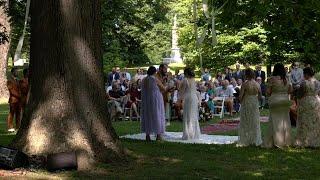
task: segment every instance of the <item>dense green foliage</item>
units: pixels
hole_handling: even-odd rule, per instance
[[[268,0],[266,6],[266,12],[264,22],[265,29],[270,32],[268,35],[268,43],[271,54],[270,61],[277,61],[285,59],[294,60],[299,60],[310,63],[319,67],[320,47],[319,39],[320,37],[320,1],[313,0],[305,1],[272,1]]]
[[[168,0],[120,0],[104,0],[102,9],[103,19],[103,40],[105,69],[110,69],[110,67],[117,65],[121,66],[144,65],[150,63],[159,63],[166,52],[170,47],[170,39],[171,35],[170,28],[170,17],[168,17]]]
[[[320,56],[319,49],[320,13],[319,9],[320,1],[288,1],[258,0],[247,1],[229,0],[216,17],[216,24],[218,43],[215,47],[211,43],[210,29],[211,24],[207,22],[205,16],[198,12],[202,12],[201,0],[197,0],[198,8],[197,20],[198,30],[201,32],[203,28],[208,29],[208,35],[204,42],[197,50],[195,46],[194,24],[192,21],[181,28],[180,44],[188,64],[199,64],[199,52],[203,57],[204,66],[220,68],[233,64],[237,61],[241,63],[247,62],[251,64],[262,63],[269,64],[277,62],[291,62],[296,60],[310,63],[314,65],[318,65],[317,60]],[[215,0],[209,1],[210,8],[218,8],[222,6],[225,1]],[[183,18],[192,19],[192,11],[191,11]]]
[[[211,21],[203,14],[202,0],[102,0],[103,36],[104,68],[107,72],[112,66],[144,66],[148,64],[157,64],[161,62],[162,58],[170,56],[171,40],[171,28],[174,15],[178,14],[179,32],[180,37],[179,42],[185,62],[190,65],[200,67],[199,59],[201,53],[204,66],[219,69],[237,62],[255,64],[259,63],[270,64],[277,62],[291,62],[296,60],[313,64],[315,67],[319,67],[318,60],[320,56],[320,0],[298,1],[251,0],[247,1],[243,0],[208,0],[209,10],[217,9],[227,2],[217,13],[215,21],[218,44],[213,47],[211,37]],[[22,31],[25,11],[25,1],[13,0],[10,3],[9,13],[11,17],[12,29],[10,54],[13,54]],[[199,38],[203,30],[207,30],[206,37],[201,45],[197,48],[194,27],[196,22]],[[193,10],[193,1],[197,1],[197,21],[194,23]],[[29,41],[26,39],[23,51],[28,54]]]
[[[16,0],[10,0],[9,2],[9,6],[8,13],[10,17],[11,28],[10,41],[10,46],[9,55],[13,58],[20,38],[22,34],[24,24],[26,7],[26,1]],[[29,58],[30,40],[29,41],[30,35],[30,25],[28,22],[26,30],[25,38],[22,50],[22,57],[20,58]]]

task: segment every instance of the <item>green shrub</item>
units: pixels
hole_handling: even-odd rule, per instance
[[[320,81],[320,72],[319,72],[315,74],[315,78]]]

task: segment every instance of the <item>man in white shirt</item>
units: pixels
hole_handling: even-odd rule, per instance
[[[112,91],[112,87],[116,85],[119,86],[121,91],[125,92],[126,90],[126,89],[122,84],[121,86],[120,80],[115,80],[117,81],[113,81],[111,85],[106,88],[106,91],[108,94],[111,89]]]
[[[210,73],[207,68],[205,68],[204,73],[202,75],[202,80],[206,82],[210,81],[212,77],[211,77]]]
[[[233,87],[232,89],[229,85],[229,81],[227,80],[223,80],[221,83],[222,86],[217,88],[216,87],[216,92],[215,96],[220,97],[225,97],[226,99],[225,98],[225,103],[227,107],[228,111],[229,111],[231,116],[233,115],[233,92],[234,94]]]
[[[203,102],[208,102],[209,100],[209,96],[207,92],[206,91],[206,87],[204,86],[200,86],[200,94],[202,102],[205,101]]]
[[[123,72],[125,76],[125,78],[129,81],[131,81],[131,74],[129,73],[127,68],[124,68],[124,72]]]

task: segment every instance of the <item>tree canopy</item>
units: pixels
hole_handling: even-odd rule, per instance
[[[230,0],[226,1],[220,0],[208,0],[209,11],[224,6],[217,13],[215,21],[218,45],[213,46],[211,40],[211,25],[203,11],[202,0],[104,0],[102,4],[103,51],[104,69],[108,71],[114,66],[143,66],[147,64],[159,64],[163,58],[170,56],[172,19],[177,13],[179,25],[179,42],[185,62],[192,66],[199,66],[199,56],[201,52],[204,66],[212,67],[219,69],[237,62],[254,64],[258,63],[271,64],[281,61],[289,63],[296,60],[310,63],[317,66],[320,50],[319,34],[320,30],[320,1],[315,0],[303,1],[296,0],[292,1],[257,0]],[[10,37],[12,41],[12,46],[15,48],[23,27],[23,19],[26,1],[12,0],[9,7],[13,27]],[[207,35],[201,46],[197,49],[194,28],[195,22],[198,27],[198,37],[205,28]],[[197,22],[193,21],[193,1],[197,3]],[[28,52],[28,41],[24,47],[24,52]]]

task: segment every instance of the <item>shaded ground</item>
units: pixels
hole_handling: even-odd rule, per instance
[[[128,150],[128,159],[124,162],[116,162],[109,164],[100,164],[98,168],[85,172],[69,172],[49,173],[45,171],[37,170],[26,170],[6,171],[0,170],[0,178],[27,179],[113,179],[146,179],[150,178],[163,179],[167,178],[172,179],[256,179],[260,178],[277,179],[315,179],[319,178],[320,172],[320,151],[317,149],[264,149],[257,147],[238,148],[233,145],[200,145],[184,144],[164,142],[157,142],[147,143],[143,141],[128,140],[122,139],[122,143]],[[14,135],[8,134],[5,130],[6,125],[5,120],[8,112],[6,104],[0,106],[0,144],[5,145],[9,143]],[[139,122],[113,122],[114,126],[119,135],[130,134],[139,132]],[[179,122],[172,122],[170,127],[167,128],[168,131],[181,131],[183,125]],[[203,126],[219,121],[215,119],[208,122],[200,124]],[[230,135],[237,135],[236,131],[233,131],[224,133]],[[266,123],[262,123],[262,128],[265,133]],[[267,111],[261,113],[265,115]]]

